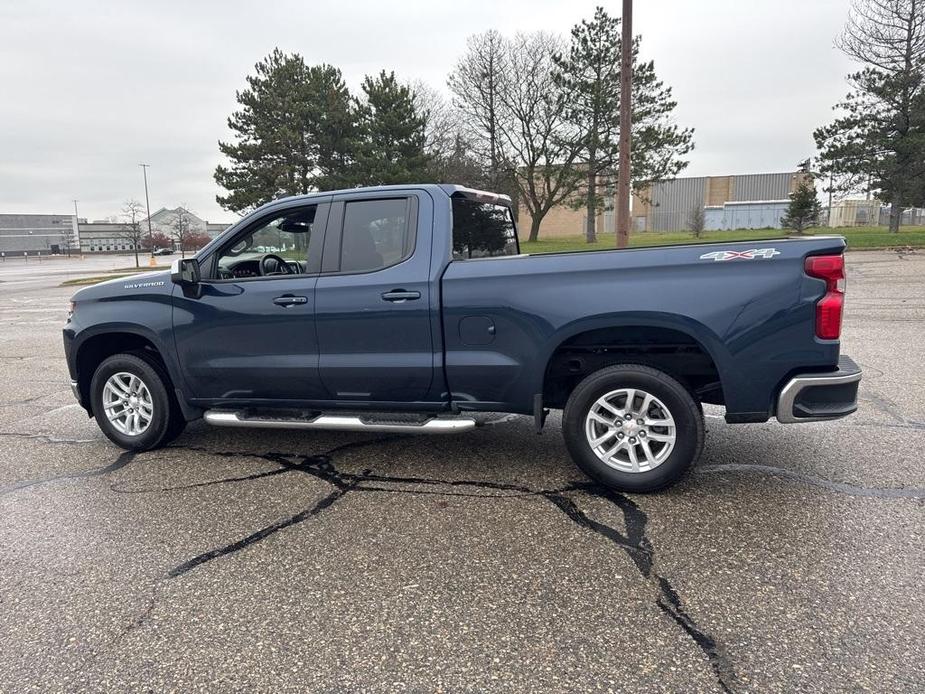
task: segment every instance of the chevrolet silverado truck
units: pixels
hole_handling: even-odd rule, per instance
[[[614,489],[638,492],[659,490],[678,480],[700,455],[704,441],[703,402],[723,406],[728,423],[809,422],[843,417],[855,411],[860,369],[839,351],[845,285],[844,238],[833,236],[534,255],[521,253],[510,197],[449,185],[409,185],[354,189],[287,198],[262,206],[227,230],[191,258],[176,260],[170,270],[111,280],[76,292],[63,335],[74,396],[112,442],[128,450],[149,450],[167,443],[198,417],[215,426],[439,433],[461,432],[477,427],[479,411],[532,415],[539,432],[550,409],[563,409],[562,430],[569,454],[588,476]]]

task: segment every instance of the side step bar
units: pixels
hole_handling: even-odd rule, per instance
[[[358,416],[327,415],[321,414],[312,418],[284,418],[251,416],[242,416],[241,412],[233,411],[209,410],[204,413],[203,417],[206,422],[215,426],[285,429],[307,429],[407,433],[457,433],[473,429],[478,425],[474,419],[464,418],[445,419],[441,418],[432,418],[416,422],[409,422],[368,419]]]

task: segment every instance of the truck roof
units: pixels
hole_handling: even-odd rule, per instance
[[[397,184],[393,185],[369,186],[323,191],[318,191],[300,195],[283,197],[261,205],[259,209],[284,201],[290,201],[303,199],[308,200],[318,197],[350,193],[385,192],[410,189],[427,190],[433,192],[439,190],[450,197],[457,196],[482,202],[504,205],[511,208],[513,204],[511,198],[507,195],[479,190],[456,184]]]

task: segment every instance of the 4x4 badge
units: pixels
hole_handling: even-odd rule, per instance
[[[706,253],[700,256],[700,260],[726,261],[731,260],[751,260],[759,258],[770,259],[781,253],[774,248],[763,248],[744,251],[734,251],[728,250]]]

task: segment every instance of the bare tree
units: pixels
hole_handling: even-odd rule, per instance
[[[907,71],[921,66],[925,60],[925,0],[854,0],[847,24],[842,34],[836,41],[836,46],[849,56],[860,62],[887,72],[893,72],[898,68]]]
[[[123,221],[121,223],[120,237],[130,242],[134,252],[136,267],[140,267],[139,258],[139,251],[142,245],[144,237],[144,232],[142,228],[141,221],[143,218],[145,208],[142,203],[134,199],[129,199],[124,204],[122,210]]]
[[[188,244],[190,238],[194,233],[191,227],[190,212],[183,206],[178,206],[175,217],[171,225],[171,236],[180,247],[181,257],[185,257],[185,250]]]
[[[64,254],[70,257],[72,248],[79,251],[79,237],[75,237],[73,225],[68,224],[66,228],[62,227],[62,229],[59,240],[60,242],[60,247]]]
[[[411,84],[416,112],[425,119],[425,151],[431,158],[438,158],[446,156],[453,150],[456,137],[461,126],[459,116],[453,104],[436,90],[426,83],[420,80]]]
[[[705,211],[702,204],[695,204],[690,211],[687,224],[689,229],[695,238],[699,238],[702,236],[705,226]]]
[[[578,137],[566,137],[565,107],[552,76],[553,55],[564,47],[559,39],[550,33],[539,32],[531,34],[519,34],[505,44],[505,66],[504,89],[500,91],[499,128],[505,148],[510,152],[518,195],[531,217],[529,240],[536,242],[542,221],[551,208],[567,199],[574,191],[579,179],[574,163],[583,146]]]
[[[448,86],[455,98],[454,103],[462,114],[466,128],[465,137],[472,145],[479,159],[487,164],[487,177],[489,185],[493,190],[501,190],[506,177],[506,169],[500,123],[501,113],[501,95],[505,87],[504,83],[508,53],[506,42],[503,36],[494,29],[484,33],[470,36],[467,42],[467,51],[448,78]]]
[[[452,102],[424,82],[417,81],[412,86],[416,111],[425,119],[425,152],[428,158],[427,175],[428,181],[440,183],[456,183],[476,188],[490,187],[476,157],[472,154],[470,145],[462,133],[465,128],[463,122],[462,115]]]

